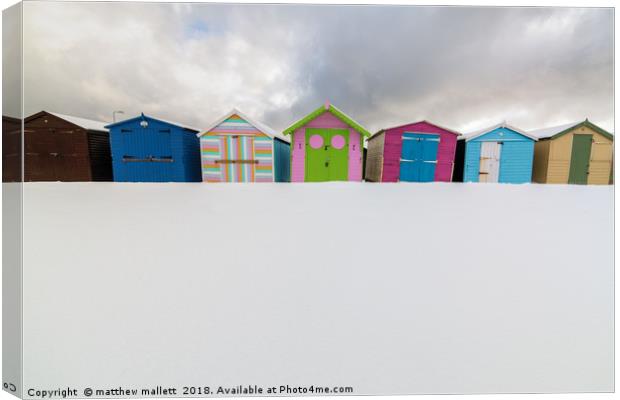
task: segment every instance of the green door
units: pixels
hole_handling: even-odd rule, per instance
[[[330,129],[308,128],[306,131],[306,163],[305,180],[309,182],[336,181],[348,180],[348,158],[349,132],[345,129]]]
[[[573,137],[570,166],[568,183],[573,184],[587,184],[589,164],[592,142],[592,135],[574,134]]]

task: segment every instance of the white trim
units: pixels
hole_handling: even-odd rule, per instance
[[[277,138],[286,142],[290,143],[289,139],[283,136],[273,129],[259,122],[254,120],[235,108],[232,109],[232,110],[221,117],[211,124],[205,129],[199,132],[196,136],[199,137],[203,136],[233,115],[238,115],[253,126],[258,130],[262,132],[268,136],[272,139]]]
[[[464,140],[468,142],[474,139],[484,135],[499,128],[505,128],[513,131],[531,139],[538,142],[538,138],[520,129],[510,125],[505,122],[502,122],[487,128],[465,134],[458,140]]]

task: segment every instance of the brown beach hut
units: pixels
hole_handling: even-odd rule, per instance
[[[42,111],[26,118],[24,124],[24,181],[112,181],[112,166],[108,131],[104,126],[108,123],[45,111]]]

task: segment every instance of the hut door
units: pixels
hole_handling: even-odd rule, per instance
[[[345,129],[320,129],[308,128],[306,131],[306,181],[313,182],[331,181],[348,180],[348,144],[349,132]]]
[[[500,160],[501,152],[501,143],[497,142],[482,142],[481,146],[479,174],[479,182],[496,183],[499,181]]]
[[[573,137],[570,166],[568,184],[587,184],[591,150],[592,144],[592,135],[578,134],[574,134]]]
[[[413,182],[430,182],[434,181],[437,159],[438,148],[441,136],[434,134],[404,133],[402,139],[402,146],[400,164],[400,181]]]
[[[223,163],[226,169],[227,182],[254,182],[255,168],[253,156],[253,138],[245,136],[227,136]]]

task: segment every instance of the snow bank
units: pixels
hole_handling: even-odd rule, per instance
[[[353,386],[356,394],[611,391],[613,387],[613,187],[547,185],[438,184],[200,184],[38,183],[24,185],[24,352],[25,387],[87,386],[95,381],[124,386],[155,385],[298,385]]]

